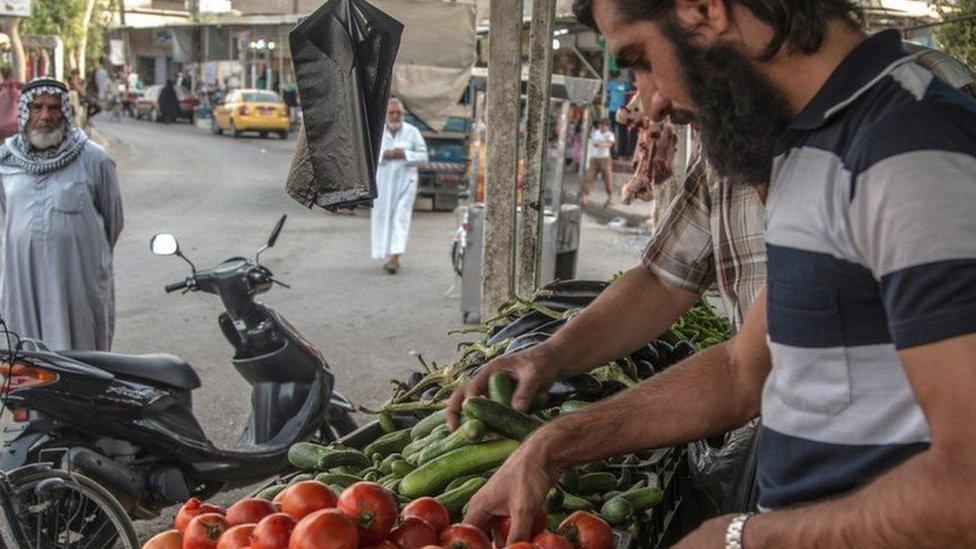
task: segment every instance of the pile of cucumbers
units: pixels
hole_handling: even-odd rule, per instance
[[[307,442],[295,444],[288,453],[289,462],[300,472],[281,484],[266,488],[257,496],[271,499],[288,484],[311,479],[325,483],[338,492],[361,480],[377,482],[405,503],[424,496],[433,496],[447,508],[453,521],[462,520],[468,502],[527,435],[550,419],[580,410],[590,403],[573,399],[548,408],[543,393],[531,414],[511,408],[510,402],[514,387],[506,374],[496,373],[489,379],[489,398],[477,397],[468,399],[463,405],[463,422],[453,433],[448,429],[444,409],[431,413],[409,428],[398,429],[398,423],[390,414],[381,414],[379,424],[385,432],[360,450],[337,444],[325,446]],[[550,522],[557,526],[571,511],[582,510],[597,513],[614,526],[623,529],[635,529],[638,518],[662,501],[663,495],[656,478],[642,470],[641,463],[649,456],[625,455],[607,461],[593,462],[565,472],[547,494],[546,502]]]

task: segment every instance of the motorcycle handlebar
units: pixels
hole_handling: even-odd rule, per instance
[[[168,293],[171,293],[188,287],[187,280],[183,280],[183,281],[171,284],[166,285],[164,290]]]

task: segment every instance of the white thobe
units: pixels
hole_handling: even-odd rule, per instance
[[[0,278],[0,311],[11,330],[23,337],[41,339],[54,350],[110,350],[115,318],[115,301],[112,265],[112,250],[123,227],[122,201],[114,163],[100,146],[89,140],[78,157],[62,169],[41,175],[34,175],[13,167],[0,167],[0,203],[4,216],[3,269]]]
[[[399,130],[394,136],[385,126],[381,147],[379,164],[376,175],[378,195],[373,204],[371,217],[372,233],[372,255],[374,259],[385,260],[390,254],[404,254],[410,226],[413,205],[417,189],[418,177],[417,164],[428,161],[427,146],[419,130],[414,126],[404,122]],[[382,160],[383,152],[398,148],[405,150],[405,159],[389,160]]]

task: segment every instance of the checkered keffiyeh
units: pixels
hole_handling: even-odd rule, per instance
[[[32,174],[43,174],[59,170],[71,163],[82,151],[88,139],[86,134],[74,125],[74,112],[67,92],[56,85],[32,85],[28,83],[24,88],[18,106],[18,123],[19,133],[7,139],[0,150],[0,163],[17,166]],[[40,95],[52,95],[61,97],[61,109],[65,126],[65,138],[58,146],[43,150],[36,150],[30,144],[28,135],[30,114],[29,105]]]
[[[716,285],[735,329],[742,325],[746,313],[762,291],[766,281],[766,254],[764,238],[765,222],[764,206],[756,189],[750,186],[729,184],[709,169],[699,150],[692,161],[684,184],[644,251],[642,261],[644,266],[668,284],[680,289],[699,294]]]

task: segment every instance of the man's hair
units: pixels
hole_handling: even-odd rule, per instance
[[[723,0],[728,8],[735,2],[747,8],[759,19],[773,28],[774,34],[761,59],[766,60],[771,59],[785,45],[789,51],[810,54],[819,50],[825,38],[826,24],[830,19],[840,19],[848,22],[853,26],[858,25],[862,11],[853,0]],[[613,2],[622,16],[629,21],[647,20],[652,21],[666,20],[674,9],[674,0],[608,0]],[[596,24],[592,10],[593,0],[574,0],[574,11],[579,22],[595,30]]]

